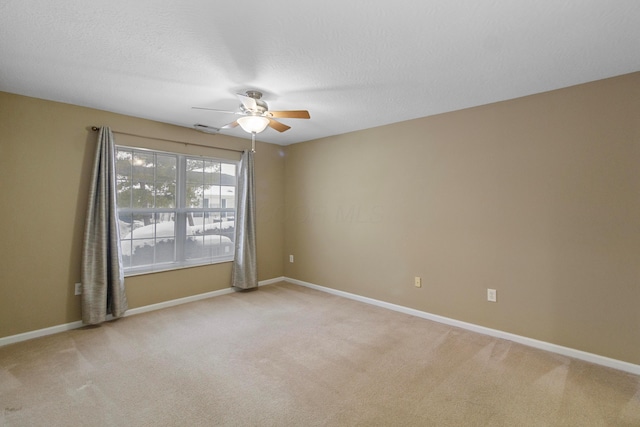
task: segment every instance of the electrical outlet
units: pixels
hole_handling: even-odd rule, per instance
[[[81,295],[82,293],[82,284],[80,283],[75,283],[75,295]]]
[[[494,289],[487,289],[487,300],[490,302],[497,302],[497,291]]]
[[[289,261],[290,263],[294,263],[294,255],[289,255]]]
[[[414,279],[414,286],[418,288],[422,287],[421,286],[421,277],[416,276]]]

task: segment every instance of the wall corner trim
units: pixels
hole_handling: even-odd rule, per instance
[[[515,342],[527,346],[566,356],[640,376],[640,365],[635,364],[615,359],[530,338],[457,320],[402,306],[342,291],[291,278],[285,277],[284,281],[349,299],[407,314],[444,324],[464,329],[482,334]]]
[[[134,315],[170,307],[196,301],[228,294],[235,292],[233,288],[230,287],[219,290],[163,302],[127,310],[123,317],[128,317]],[[0,337],[0,347],[7,345],[41,337],[71,330],[80,328],[85,326],[81,320],[72,322],[18,334],[5,337]],[[271,279],[259,281],[258,286],[264,286],[280,282],[285,281],[285,277],[279,277]],[[114,320],[112,316],[108,315],[106,321]]]

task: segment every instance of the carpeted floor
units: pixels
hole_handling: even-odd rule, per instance
[[[640,426],[640,377],[354,301],[283,282],[246,293],[237,293],[129,317],[97,327],[75,330],[0,348],[0,426],[435,426]]]

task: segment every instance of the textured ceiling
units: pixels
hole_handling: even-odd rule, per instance
[[[239,103],[234,94],[249,89],[262,90],[271,110],[309,109],[312,120],[281,119],[293,128],[283,134],[267,128],[257,139],[284,145],[532,94],[640,70],[640,0],[458,0],[281,1],[141,0],[1,0],[0,5],[0,90],[35,97],[91,107],[188,127],[196,123],[219,127],[237,118],[230,114],[193,110],[192,105],[235,111]],[[248,135],[238,128],[221,132],[247,139]]]

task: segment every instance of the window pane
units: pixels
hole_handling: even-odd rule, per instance
[[[149,265],[161,262],[173,262],[175,259],[175,228],[174,223],[169,213],[162,213],[158,214],[132,214],[133,222],[132,226],[133,230],[121,239],[123,260],[126,265],[136,266]]]
[[[127,208],[131,207],[131,185],[132,163],[132,153],[129,151],[122,151],[118,150],[116,153],[116,157],[117,193],[117,203],[118,207]]]
[[[154,207],[154,189],[155,187],[153,182],[133,182],[131,189],[132,195],[132,208],[150,208]]]
[[[119,214],[119,230],[121,241],[121,248],[123,261],[123,265],[125,268],[130,267],[131,259],[129,255],[131,252],[131,233],[133,226],[133,214]]]
[[[153,153],[139,152],[134,152],[133,155],[132,165],[133,173],[132,171],[133,181],[140,181],[153,182],[155,173],[155,162],[154,160],[155,156]]]
[[[223,221],[220,213],[206,212],[204,213],[193,213],[194,218],[192,226],[187,225],[187,240],[185,248],[186,258],[191,260],[200,258],[205,259],[211,259],[221,256],[230,256],[233,252],[233,235],[234,233],[233,222]]]
[[[118,179],[116,186],[117,195],[116,193],[117,204],[118,208],[130,208],[132,203],[131,197],[132,193],[131,191],[132,187],[131,181],[126,179]]]
[[[226,213],[222,215],[220,223],[220,234],[225,237],[229,238],[230,242],[234,242],[235,238],[235,223],[234,218],[232,213]]]
[[[215,257],[219,256],[223,254],[222,250],[223,250],[221,246],[223,241],[227,241],[227,238],[223,238],[220,234],[209,234],[205,236],[205,256],[210,257]]]
[[[186,230],[185,257],[187,260],[192,259],[197,259],[202,258],[202,249],[204,245],[204,214],[201,212],[187,212]]]
[[[132,172],[132,152],[128,151],[121,150],[119,149],[116,154],[116,174],[118,175],[118,179],[130,180]]]
[[[176,259],[175,225],[174,220],[169,220],[167,214],[160,215],[160,217],[164,216],[166,218],[158,218],[156,225],[155,256],[155,263],[161,263],[174,262]]]
[[[202,259],[212,259],[219,256],[230,255],[233,253],[233,243],[228,237],[217,234],[205,234],[201,235],[194,235],[188,236],[185,248],[185,255],[187,260]]]
[[[131,267],[132,255],[134,251],[132,239],[135,234],[135,230],[145,225],[145,219],[148,223],[148,216],[145,216],[137,214],[119,214],[120,222],[121,249],[124,267]]]
[[[220,162],[206,161],[204,164],[204,185],[220,185]]]
[[[236,186],[236,169],[237,171],[236,165],[232,164],[223,163],[221,166],[221,185],[227,185]]]
[[[233,222],[235,218],[235,212],[223,212],[219,215],[221,215],[221,221],[226,222],[224,221],[229,221]]]
[[[221,208],[235,208],[236,204],[235,193],[235,187],[229,186],[223,186],[220,191],[221,193]]]
[[[204,257],[203,253],[204,245],[204,235],[199,236],[188,236],[186,240],[185,247],[185,259],[188,260],[200,259]]]
[[[160,208],[176,208],[175,197],[176,191],[176,187],[175,183],[158,183],[156,186],[155,203],[155,207]]]
[[[199,212],[188,212],[187,215],[186,228],[187,226],[186,234],[187,236],[198,235],[204,235],[204,217],[205,213]]]
[[[220,186],[206,186],[203,191],[203,199],[204,207],[215,208],[221,208],[220,199]]]
[[[204,207],[203,202],[204,195],[204,191],[202,185],[196,184],[186,184],[186,201],[187,207],[196,208]]]
[[[132,231],[133,225],[133,215],[130,213],[120,213],[118,216],[118,221],[120,237],[122,240],[126,236]]]
[[[186,159],[186,169],[187,183],[194,184],[203,184],[203,177],[204,161],[199,159]]]
[[[168,155],[164,155],[158,154],[156,160],[156,180],[162,182],[168,181],[175,182],[176,180],[177,160],[175,156]]]
[[[160,208],[172,208],[176,206],[176,192],[177,170],[177,159],[175,156],[163,155],[157,155],[155,186],[155,207]]]
[[[224,247],[224,242],[232,243],[234,241],[235,231],[235,224],[233,214],[229,213],[210,213],[209,216],[205,222],[205,234],[212,235],[219,235],[225,238],[221,239]],[[224,256],[224,253],[220,254]]]
[[[206,217],[204,223],[204,229],[203,233],[209,235],[216,234],[220,234],[220,224],[221,220],[220,218],[220,214],[215,212],[207,212]]]

